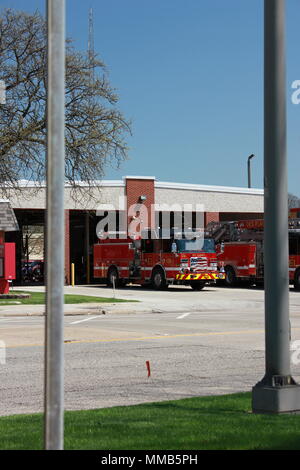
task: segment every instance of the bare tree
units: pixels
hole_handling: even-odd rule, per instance
[[[288,194],[288,208],[300,208],[300,198],[299,198],[293,194],[289,193]]]
[[[46,106],[46,85],[47,81],[46,62],[46,24],[44,19],[39,13],[29,14],[8,9],[3,11],[0,17],[0,78],[6,82],[6,104],[0,106],[0,182],[8,182],[10,186],[17,187],[17,181],[23,178],[40,181],[45,180]],[[128,149],[123,137],[130,132],[130,124],[116,107],[118,98],[108,81],[106,68],[96,54],[92,56],[76,51],[71,41],[67,39],[66,44],[66,180],[73,185],[83,180],[91,184],[93,180],[103,177],[106,165],[119,166],[120,162],[127,158]]]

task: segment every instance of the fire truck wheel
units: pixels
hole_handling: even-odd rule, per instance
[[[196,291],[199,291],[203,289],[205,285],[205,281],[194,281],[190,284],[192,288],[192,289]]]
[[[294,286],[295,290],[300,291],[300,269],[298,269],[295,273],[294,282]]]
[[[225,269],[225,284],[230,287],[234,286],[236,283],[236,275],[234,269],[230,266],[226,266]]]
[[[118,271],[116,268],[112,267],[111,269],[110,267],[107,277],[107,286],[109,287],[113,287],[114,284],[116,288],[117,287],[119,286],[119,278]]]
[[[153,288],[157,290],[167,289],[167,284],[165,276],[163,270],[160,268],[155,268],[152,274],[151,283]]]

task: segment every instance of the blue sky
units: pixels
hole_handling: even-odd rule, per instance
[[[105,179],[118,179],[125,175],[145,175],[156,176],[157,180],[215,185],[247,186],[247,158],[252,152],[257,156],[252,161],[252,185],[259,188],[263,187],[263,0],[105,0],[67,0],[67,35],[73,39],[77,48],[83,50],[87,48],[89,7],[94,9],[95,49],[108,67],[111,84],[116,88],[120,98],[119,107],[128,119],[132,120],[133,137],[128,138],[129,160],[123,163],[120,170],[107,168]],[[300,196],[299,178],[300,174],[300,105],[291,104],[292,91],[291,85],[294,80],[300,80],[300,30],[299,26],[300,10],[300,0],[286,0],[287,20],[287,86],[289,191]],[[29,11],[45,11],[45,0],[1,0],[0,6]]]

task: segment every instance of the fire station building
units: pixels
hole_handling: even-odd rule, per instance
[[[149,217],[147,221],[148,227],[160,226],[164,223],[165,215],[169,216],[171,225],[177,220],[178,212],[190,213],[191,223],[197,220],[197,213],[201,212],[204,226],[213,221],[237,220],[263,217],[263,190],[259,189],[201,185],[170,182],[162,182],[151,176],[127,176],[120,180],[111,180],[95,181],[92,188],[88,189],[84,183],[80,183],[76,189],[66,185],[65,194],[65,273],[66,283],[70,282],[71,263],[75,263],[76,283],[93,283],[93,245],[98,240],[96,231],[97,223],[114,212],[118,230],[122,220],[130,221],[141,207],[146,208]],[[22,265],[26,262],[37,261],[44,262],[44,235],[46,196],[46,186],[21,180],[19,190],[11,190],[5,195],[10,201],[15,213],[20,231],[6,233],[6,242],[16,242],[17,264],[17,282],[22,283]]]

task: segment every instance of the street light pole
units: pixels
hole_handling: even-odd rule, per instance
[[[64,344],[63,331],[64,299],[63,295],[64,283],[64,185],[65,163],[65,145],[64,140],[65,104],[65,5],[64,0],[47,0],[48,48],[47,89],[47,201],[46,264],[47,268],[46,287],[46,325],[45,348],[45,449],[50,450],[58,450],[63,449],[64,411],[64,356],[63,352]]]
[[[285,56],[285,0],[265,0],[265,32],[264,55],[265,64],[264,85],[264,133],[265,137],[264,150],[264,218],[264,269],[265,291],[265,344],[266,348],[265,371],[265,376],[252,390],[252,407],[254,412],[263,413],[276,413],[296,411],[300,410],[300,388],[291,377],[290,363],[289,292],[288,237],[288,209],[286,135]]]
[[[247,164],[248,168],[248,188],[251,188],[251,159],[256,156],[253,154],[251,154],[248,158]]]

